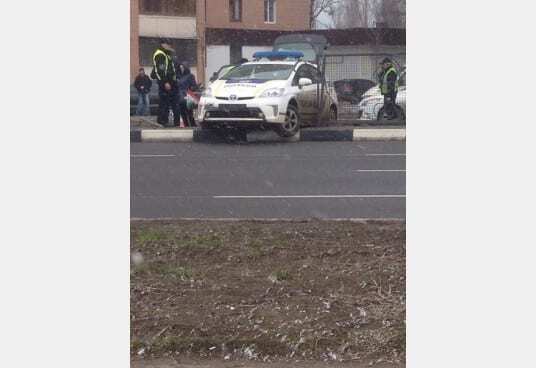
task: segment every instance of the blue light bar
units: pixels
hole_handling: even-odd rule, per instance
[[[296,59],[303,58],[304,56],[303,52],[299,51],[260,51],[255,53],[254,53],[253,57],[254,59],[258,59],[267,58],[271,60],[278,60],[290,58],[294,58]]]

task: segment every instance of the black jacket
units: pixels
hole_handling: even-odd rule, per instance
[[[141,93],[149,93],[151,89],[152,85],[152,82],[150,78],[146,75],[142,76],[138,75],[135,80],[134,85],[137,91]],[[142,85],[145,88],[141,89]]]
[[[187,94],[188,89],[194,90],[198,87],[195,79],[195,75],[191,74],[189,67],[185,67],[184,73],[179,72],[181,67],[177,66],[177,73],[178,71],[177,79],[179,94],[180,98],[185,98]]]
[[[398,77],[398,73],[396,70],[394,73],[390,73],[387,77],[387,86],[388,94],[395,92],[395,85]],[[380,87],[383,82],[383,79],[385,74],[388,69],[386,70],[382,70],[379,76],[380,85]]]
[[[159,86],[163,86],[164,82],[168,82],[174,85],[176,80],[176,71],[175,66],[173,61],[173,57],[171,52],[161,47],[157,49],[163,52],[167,55],[168,60],[166,69],[166,56],[159,54],[154,58],[154,62],[153,69],[151,73],[151,78],[159,81]]]

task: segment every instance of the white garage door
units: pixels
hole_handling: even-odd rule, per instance
[[[207,80],[211,77],[214,72],[216,72],[224,65],[230,64],[230,47],[226,45],[208,45],[207,48],[207,59],[206,76]]]
[[[253,58],[253,54],[258,51],[272,51],[273,48],[270,46],[243,46],[242,49],[242,57],[247,59],[251,62]]]

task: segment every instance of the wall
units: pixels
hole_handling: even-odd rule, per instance
[[[196,26],[196,17],[190,17],[166,16],[154,15],[139,15],[139,32],[141,37],[157,37],[180,38],[186,38],[193,39],[197,37]]]
[[[139,0],[131,0],[130,19],[130,72],[131,80],[133,80],[137,74],[139,66],[139,20],[138,22],[139,15]]]
[[[242,0],[242,22],[230,22],[229,0],[206,0],[207,6],[207,27],[212,28],[262,29],[283,30],[304,30],[309,29],[309,8],[310,0],[276,0],[276,23],[264,23],[264,0]],[[205,10],[198,7],[198,15]]]
[[[208,45],[206,53],[207,55],[207,64],[205,73],[205,77],[207,80],[211,77],[213,73],[218,71],[221,67],[225,65],[230,64],[230,47],[225,45]]]
[[[325,75],[328,82],[344,79],[366,79],[375,81],[376,77],[375,73],[381,60],[387,56],[391,58],[399,69],[406,64],[405,46],[365,45],[359,46],[333,46],[328,49],[328,54],[333,56],[327,56]],[[344,54],[363,54],[361,55],[341,56]]]
[[[251,62],[253,58],[253,54],[258,51],[272,51],[273,48],[270,46],[242,46],[242,57],[247,59]]]

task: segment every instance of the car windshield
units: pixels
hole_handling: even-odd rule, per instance
[[[225,75],[220,79],[225,80],[233,79],[238,80],[258,79],[263,80],[284,80],[288,79],[293,69],[293,65],[283,64],[246,64],[237,67]]]
[[[235,65],[231,65],[229,66],[223,67],[220,71],[218,75],[218,79],[220,79],[231,70],[235,68],[237,66]]]

